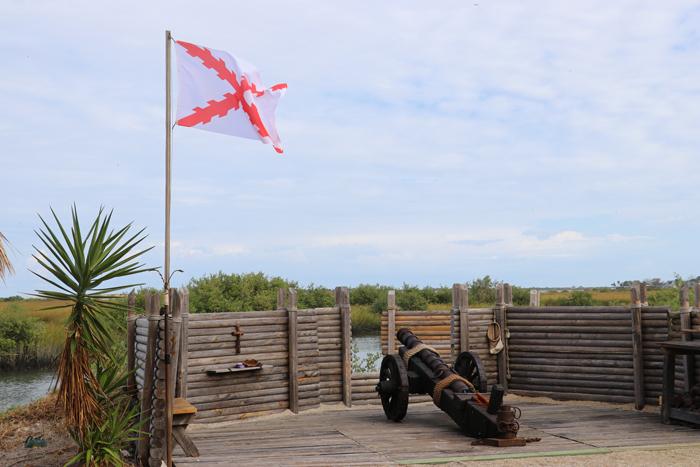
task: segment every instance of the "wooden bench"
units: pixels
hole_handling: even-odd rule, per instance
[[[181,398],[175,398],[172,407],[173,418],[172,433],[175,440],[182,448],[185,453],[188,457],[199,457],[199,452],[197,447],[185,432],[190,420],[197,414],[197,409],[185,399]]]

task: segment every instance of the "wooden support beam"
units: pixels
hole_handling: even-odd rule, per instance
[[[173,414],[172,409],[174,405],[175,393],[178,375],[180,342],[182,326],[182,308],[181,295],[177,289],[170,289],[169,305],[167,310],[171,315],[168,326],[168,332],[165,338],[169,340],[168,353],[166,356],[166,364],[170,366],[170,370],[168,373],[168,391],[165,395],[168,409],[166,415],[166,424],[171,429],[165,431],[171,435],[166,438],[166,445],[167,449],[166,458],[171,460],[174,446],[174,439],[172,436]]]
[[[288,335],[289,389],[289,408],[294,413],[299,413],[299,392],[298,369],[298,353],[297,312],[297,293],[295,289],[290,288],[286,294],[287,302],[286,308],[288,315]]]
[[[287,289],[285,288],[278,288],[277,295],[277,310],[284,310],[287,304]]]
[[[632,356],[634,376],[634,384],[635,406],[636,410],[642,410],[645,405],[644,368],[644,357],[642,327],[642,315],[641,313],[642,307],[638,288],[634,286],[630,290],[632,303],[630,308],[632,328]]]
[[[189,347],[188,343],[189,333],[189,293],[188,289],[183,287],[180,290],[181,326],[178,364],[178,375],[175,396],[183,399],[187,398],[188,363]]]
[[[342,388],[343,392],[342,396],[343,402],[347,407],[352,407],[352,382],[351,359],[351,350],[352,346],[351,335],[351,311],[349,297],[349,291],[347,287],[336,287],[336,307],[337,305],[341,316],[342,354]]]
[[[680,288],[679,297],[680,305],[681,309],[689,309],[689,289],[687,284],[685,284]]]
[[[539,307],[540,305],[540,290],[536,290],[532,289],[534,290],[530,290],[530,297],[529,306],[534,307]]]
[[[151,416],[152,408],[152,396],[154,389],[154,367],[156,340],[158,331],[158,323],[160,319],[159,312],[160,305],[159,300],[159,294],[154,294],[146,293],[145,298],[145,304],[146,314],[148,318],[148,341],[144,366],[144,381],[141,399],[140,428],[142,432],[141,436],[138,442],[138,456],[142,465],[148,465],[150,449]]]
[[[135,396],[137,392],[135,370],[135,352],[136,330],[136,321],[135,306],[136,296],[133,289],[128,295],[127,304],[127,376],[127,392],[133,396]]]
[[[503,286],[503,300],[506,306],[512,306],[513,304],[513,300],[512,287],[509,283],[504,283]]]
[[[468,289],[466,284],[453,283],[452,300],[453,313],[457,315],[458,319],[459,347],[459,352],[469,351],[469,337],[468,302]]]
[[[692,323],[691,310],[689,304],[689,291],[687,285],[683,285],[680,290],[679,294],[680,306],[680,325],[681,329],[692,329]],[[684,392],[689,392],[693,383],[695,380],[695,355],[682,355],[682,364],[684,373],[683,378],[683,384]],[[681,333],[681,340],[685,341],[689,341],[693,340],[693,334],[689,333]]]
[[[396,294],[395,290],[389,290],[387,293],[387,356],[396,352],[396,330],[395,326],[396,318]]]
[[[670,411],[673,399],[675,382],[675,352],[669,349],[663,349],[663,386],[662,401],[661,418],[663,423],[668,424],[670,423]]]
[[[497,284],[496,289],[496,304],[493,310],[494,314],[495,320],[499,325],[500,329],[500,337],[504,345],[503,350],[497,354],[498,382],[506,391],[508,387],[509,372],[508,369],[508,343],[506,337],[506,309],[504,288],[504,284]]]

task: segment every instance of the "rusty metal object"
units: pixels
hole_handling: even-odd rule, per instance
[[[234,323],[234,331],[230,334],[236,338],[235,345],[235,354],[240,354],[241,352],[241,337],[245,334],[241,329],[241,328],[240,324],[236,323],[235,325]]]
[[[499,431],[503,433],[503,438],[511,439],[516,437],[520,426],[517,420],[521,417],[521,412],[519,408],[506,405],[502,405],[499,410],[497,416],[497,423]]]
[[[399,350],[399,355],[388,355],[384,357],[376,390],[380,395],[387,418],[394,421],[399,421],[405,417],[408,405],[408,394],[428,394],[432,396],[434,403],[457,423],[465,434],[473,437],[498,440],[496,445],[518,445],[524,441],[516,437],[519,425],[516,420],[520,415],[519,409],[502,405],[504,389],[498,385],[493,386],[490,398],[480,393],[487,387],[486,375],[477,355],[469,352],[464,352],[456,359],[454,368],[450,368],[433,349],[426,346],[409,329],[403,328],[397,332],[398,341],[403,345]]]

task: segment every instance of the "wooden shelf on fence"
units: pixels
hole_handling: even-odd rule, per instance
[[[262,365],[258,366],[239,368],[218,369],[210,370],[206,370],[207,375],[211,376],[228,374],[244,372],[250,372],[259,371],[265,368],[270,368],[270,365]]]
[[[700,334],[700,329],[681,329],[680,333],[693,334]]]

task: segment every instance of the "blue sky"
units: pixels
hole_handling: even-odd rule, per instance
[[[47,214],[51,205],[65,218],[73,201],[87,221],[101,205],[114,209],[116,220],[146,227],[155,250],[145,258],[150,265],[162,264],[163,226],[164,81],[163,30],[172,29],[174,37],[243,56],[259,68],[266,85],[287,81],[290,89],[278,108],[278,125],[286,153],[278,157],[269,145],[181,127],[174,131],[173,208],[173,265],[186,271],[174,280],[179,284],[206,273],[258,271],[328,286],[373,283],[453,284],[485,275],[527,286],[607,285],[616,280],[698,274],[699,191],[695,180],[700,168],[700,5],[690,2],[474,2],[422,2],[93,2],[4,1],[0,7],[1,44],[0,97],[4,110],[0,117],[0,229],[9,239],[17,274],[0,285],[0,296],[32,291],[41,284],[27,270],[37,267],[30,256],[39,214]],[[158,276],[146,275],[142,280],[156,286]]]

